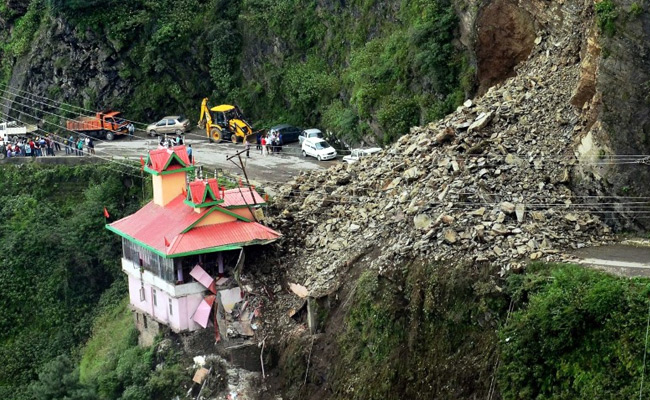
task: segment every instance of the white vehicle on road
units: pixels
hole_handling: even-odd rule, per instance
[[[0,124],[0,142],[9,142],[12,136],[22,136],[26,135],[28,131],[26,126],[19,125],[15,122],[5,122]]]
[[[374,148],[360,149],[355,149],[351,150],[351,154],[343,157],[343,160],[349,164],[352,164],[358,161],[362,158],[378,152],[382,151],[382,149],[378,147],[372,147]]]
[[[303,141],[306,139],[315,138],[319,138],[324,139],[323,134],[319,129],[311,128],[313,129],[309,129],[303,130],[300,134],[299,138],[299,142],[302,146]]]
[[[336,150],[324,140],[319,138],[311,138],[305,139],[302,143],[302,153],[303,157],[310,156],[317,158],[320,161],[324,160],[328,160],[336,158],[337,154]]]

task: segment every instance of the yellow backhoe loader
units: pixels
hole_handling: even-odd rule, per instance
[[[252,126],[245,121],[242,113],[237,106],[229,105],[220,105],[210,108],[208,106],[208,98],[204,98],[201,104],[201,111],[198,125],[201,129],[205,129],[210,142],[231,141],[235,143],[241,142],[253,134]]]

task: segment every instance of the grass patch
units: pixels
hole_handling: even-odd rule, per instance
[[[95,322],[91,339],[87,343],[83,350],[80,365],[80,382],[85,383],[96,381],[99,376],[116,367],[111,362],[115,360],[128,349],[137,345],[137,331],[134,326],[132,314],[128,307],[128,298],[123,298],[115,308],[98,317]]]

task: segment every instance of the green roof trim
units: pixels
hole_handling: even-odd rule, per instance
[[[223,203],[223,200],[219,200],[210,202],[206,202],[198,204],[193,203],[191,200],[184,200],[184,204],[185,204],[194,208],[202,208],[217,205]]]
[[[130,241],[131,242],[136,244],[164,258],[169,258],[165,253],[161,252],[153,247],[146,244],[126,234],[111,226],[106,223],[105,228],[114,233]]]
[[[221,212],[234,217],[245,222],[252,222],[252,220],[232,212],[225,208],[223,207],[217,206],[214,208]]]
[[[256,203],[258,204],[240,205],[230,206],[226,206],[223,208],[230,209],[238,209],[251,207],[251,208],[255,209],[262,205],[267,204],[265,203]]]
[[[211,194],[213,200],[217,201],[218,200],[218,196],[213,192],[210,186],[211,185],[206,185],[206,190],[204,191],[204,195],[202,201],[203,203],[206,200],[208,192]]]
[[[188,165],[184,163],[176,153],[177,152],[172,152],[166,164],[163,169],[164,172],[169,166],[174,159],[184,168],[188,167],[186,166]]]
[[[186,233],[192,229],[200,222],[204,219],[210,214],[215,211],[218,211],[223,213],[234,217],[245,222],[251,222],[251,220],[237,214],[233,213],[222,207],[214,206],[196,221],[182,231],[181,233]]]
[[[169,255],[168,258],[176,258],[189,256],[202,254],[218,252],[232,250],[238,250],[242,248],[242,247],[236,244],[220,246],[209,248],[188,252]],[[251,243],[254,244],[256,243]]]
[[[150,168],[146,165],[145,164],[144,170],[149,173],[156,176],[160,175],[164,175],[176,173],[181,172],[188,172],[193,171],[195,167],[193,166],[171,170],[164,170],[161,172],[156,171]]]
[[[197,250],[189,252],[168,255],[126,234],[107,224],[106,223],[105,228],[110,231],[115,233],[120,236],[166,259],[169,259],[202,254],[241,249],[243,246],[247,245],[264,244],[273,242],[275,240],[265,241],[253,241],[244,243],[219,246]]]
[[[214,208],[213,208],[208,211],[196,221],[182,231],[181,233],[186,233],[194,227],[201,221],[205,218],[210,214],[215,211],[216,207]]]

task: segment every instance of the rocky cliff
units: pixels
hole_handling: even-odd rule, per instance
[[[610,55],[603,58],[603,48],[619,43],[616,51],[632,52],[632,42],[605,35],[592,2],[496,1],[479,8],[467,7],[467,14],[462,18],[469,43],[491,47],[492,51],[476,50],[480,93],[441,120],[415,128],[381,153],[352,165],[336,165],[324,172],[306,172],[279,189],[273,225],[286,234],[283,253],[277,264],[284,281],[304,286],[320,314],[330,315],[309,356],[329,360],[335,365],[327,372],[323,367],[309,376],[313,398],[363,398],[409,392],[414,384],[425,398],[495,398],[495,384],[485,377],[497,374],[496,334],[475,337],[473,328],[488,332],[503,323],[506,307],[475,309],[461,317],[449,317],[450,309],[463,308],[462,293],[468,290],[473,301],[503,294],[499,277],[518,270],[535,260],[550,262],[569,260],[568,251],[613,240],[611,227],[643,227],[647,222],[629,197],[644,190],[643,181],[614,182],[620,172],[642,177],[647,166],[628,163],[629,157],[618,158],[612,146],[637,154],[644,154],[635,134],[615,135],[607,129],[633,125],[628,119],[612,118],[637,108],[631,102],[612,106],[617,96],[636,91],[635,86],[617,79],[619,87],[613,95]],[[442,348],[439,339],[454,342],[454,336],[419,336],[420,323],[411,321],[411,334],[400,332],[398,323],[381,326],[374,318],[384,321],[413,312],[413,279],[420,279],[433,298],[415,307],[445,309],[439,315],[467,328],[457,348]],[[413,340],[432,340],[422,345],[438,361],[432,372],[426,367],[396,361],[391,365],[416,369],[388,377],[380,362],[375,371],[355,370],[363,359],[345,337],[351,332],[372,351],[384,354],[378,346],[389,344],[388,353],[418,360],[419,353]],[[278,302],[272,325],[278,328],[275,333],[293,351],[290,339],[305,333],[286,312],[301,305],[299,297],[288,293]],[[451,290],[448,268],[474,282]],[[356,277],[364,273],[380,277],[367,289],[367,281]],[[430,275],[415,275],[422,264],[433,265]],[[460,351],[461,343],[482,342],[482,347]],[[282,365],[288,378],[296,364],[285,361]],[[342,328],[341,314],[347,315],[348,327]],[[623,183],[634,189],[618,190]],[[360,309],[353,298],[369,309]],[[646,113],[640,105],[637,116]],[[635,17],[645,19],[645,11]]]

